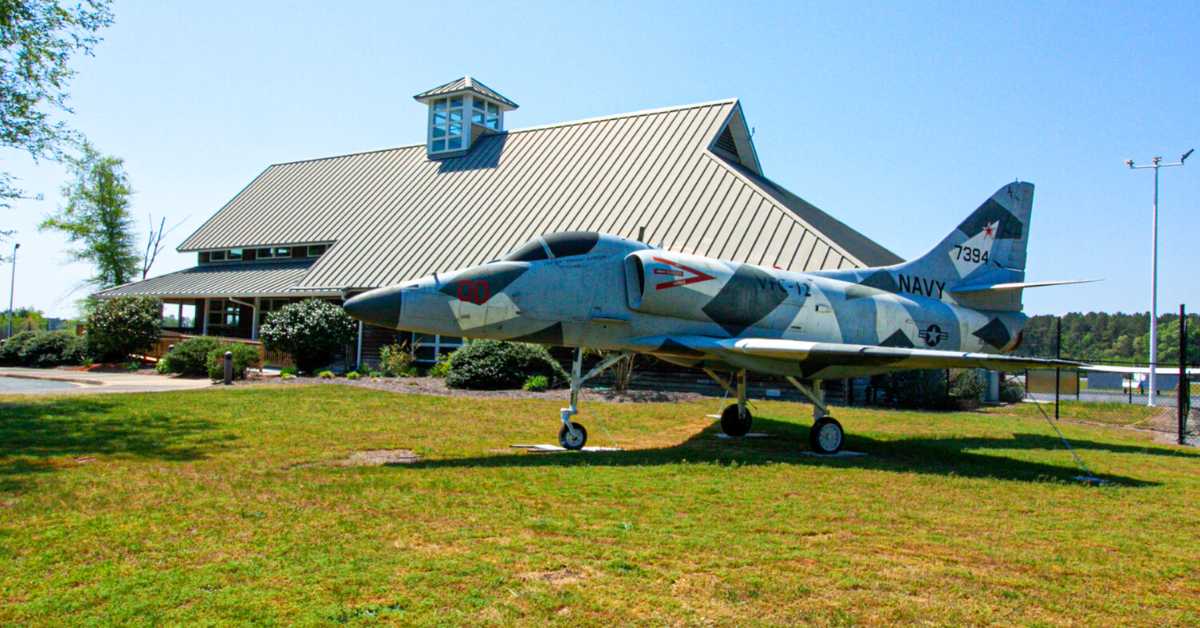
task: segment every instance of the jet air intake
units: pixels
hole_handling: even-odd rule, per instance
[[[656,250],[643,250],[628,255],[625,259],[626,289],[628,306],[635,311],[692,320],[708,321],[713,320],[703,311],[735,272],[729,265],[714,260]]]

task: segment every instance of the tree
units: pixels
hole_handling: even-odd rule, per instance
[[[142,260],[140,268],[141,279],[146,279],[162,248],[162,242],[163,238],[184,222],[181,221],[170,228],[166,228],[165,223],[165,217],[161,218],[157,227],[155,227],[154,218],[152,214],[148,216],[148,233],[146,245],[142,256]]]
[[[64,147],[75,142],[79,136],[55,115],[69,112],[67,86],[75,73],[70,64],[73,55],[91,55],[94,47],[100,40],[98,32],[112,23],[108,0],[88,0],[66,3],[50,0],[0,0],[0,146],[24,150],[34,158],[61,159]],[[5,208],[21,193],[8,173],[0,171],[0,208]]]
[[[32,331],[41,330],[46,328],[46,323],[44,315],[41,311],[31,308],[16,308],[12,314],[14,333],[24,331]],[[5,310],[0,316],[0,333],[6,333],[8,325],[9,313]]]
[[[78,245],[70,253],[73,258],[91,263],[97,272],[88,282],[94,286],[102,289],[126,283],[134,279],[139,271],[139,256],[135,246],[132,218],[129,209],[129,197],[132,192],[120,158],[99,154],[90,144],[84,142],[80,156],[66,158],[74,179],[64,186],[62,191],[67,200],[66,206],[40,224],[39,228],[59,231],[67,235],[69,241]]]

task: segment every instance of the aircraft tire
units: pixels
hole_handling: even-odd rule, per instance
[[[829,455],[840,451],[844,442],[844,430],[836,419],[826,416],[814,422],[809,434],[810,447],[815,453]]]
[[[581,450],[587,442],[587,432],[583,425],[573,422],[572,426],[577,435],[573,438],[571,433],[564,424],[560,429],[559,434],[559,442],[562,447],[569,450]]]
[[[721,430],[727,435],[734,437],[741,437],[750,432],[753,418],[748,408],[744,410],[744,416],[740,412],[737,404],[732,404],[723,410],[721,417]]]

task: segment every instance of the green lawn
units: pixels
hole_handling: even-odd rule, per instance
[[[822,459],[800,455],[811,414],[807,405],[757,402],[756,427],[774,438],[719,441],[704,414],[717,410],[717,400],[676,404],[586,404],[582,418],[597,445],[616,444],[631,450],[608,454],[530,454],[509,450],[510,443],[552,441],[560,402],[407,396],[329,385],[0,401],[0,624],[125,623],[321,623],[381,620],[394,623],[744,624],[857,623],[1186,624],[1200,616],[1200,456],[1193,450],[1156,446],[1128,430],[1061,424],[1079,452],[1111,485],[1093,489],[1070,480],[1077,472],[1041,418],[993,413],[930,414],[843,409],[837,414],[849,432],[848,448],[869,453],[862,458]],[[334,464],[355,450],[411,448],[427,460],[410,466],[347,467]]]
[[[1163,408],[1151,408],[1141,404],[1131,404],[1119,402],[1084,402],[1064,399],[1060,401],[1060,418],[1117,425],[1143,425],[1157,412]],[[1022,416],[1044,421],[1043,412],[1049,417],[1054,417],[1054,403],[1050,402],[1041,404],[1029,403],[1024,403],[992,408],[988,408],[986,412],[997,414]]]

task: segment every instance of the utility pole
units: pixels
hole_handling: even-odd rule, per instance
[[[1137,165],[1131,160],[1126,160],[1125,164],[1131,169],[1143,169],[1152,168],[1154,172],[1154,192],[1152,226],[1152,296],[1150,321],[1149,356],[1150,367],[1148,393],[1148,406],[1154,407],[1157,386],[1156,377],[1157,347],[1157,291],[1158,269],[1158,216],[1159,172],[1160,168],[1183,166],[1187,159],[1192,153],[1194,149],[1190,149],[1182,155],[1179,161],[1174,163],[1162,163],[1162,158],[1158,156],[1153,157],[1151,165]]]
[[[21,244],[14,243],[12,256],[11,260],[12,266],[10,285],[10,298],[8,310],[7,338],[11,338],[13,334],[14,300],[15,286],[15,274],[17,255],[17,250]]]
[[[1178,444],[1182,445],[1186,444],[1187,420],[1190,408],[1190,382],[1188,378],[1187,364],[1188,332],[1185,306],[1181,303],[1179,311],[1179,329],[1180,335],[1177,394]]]

